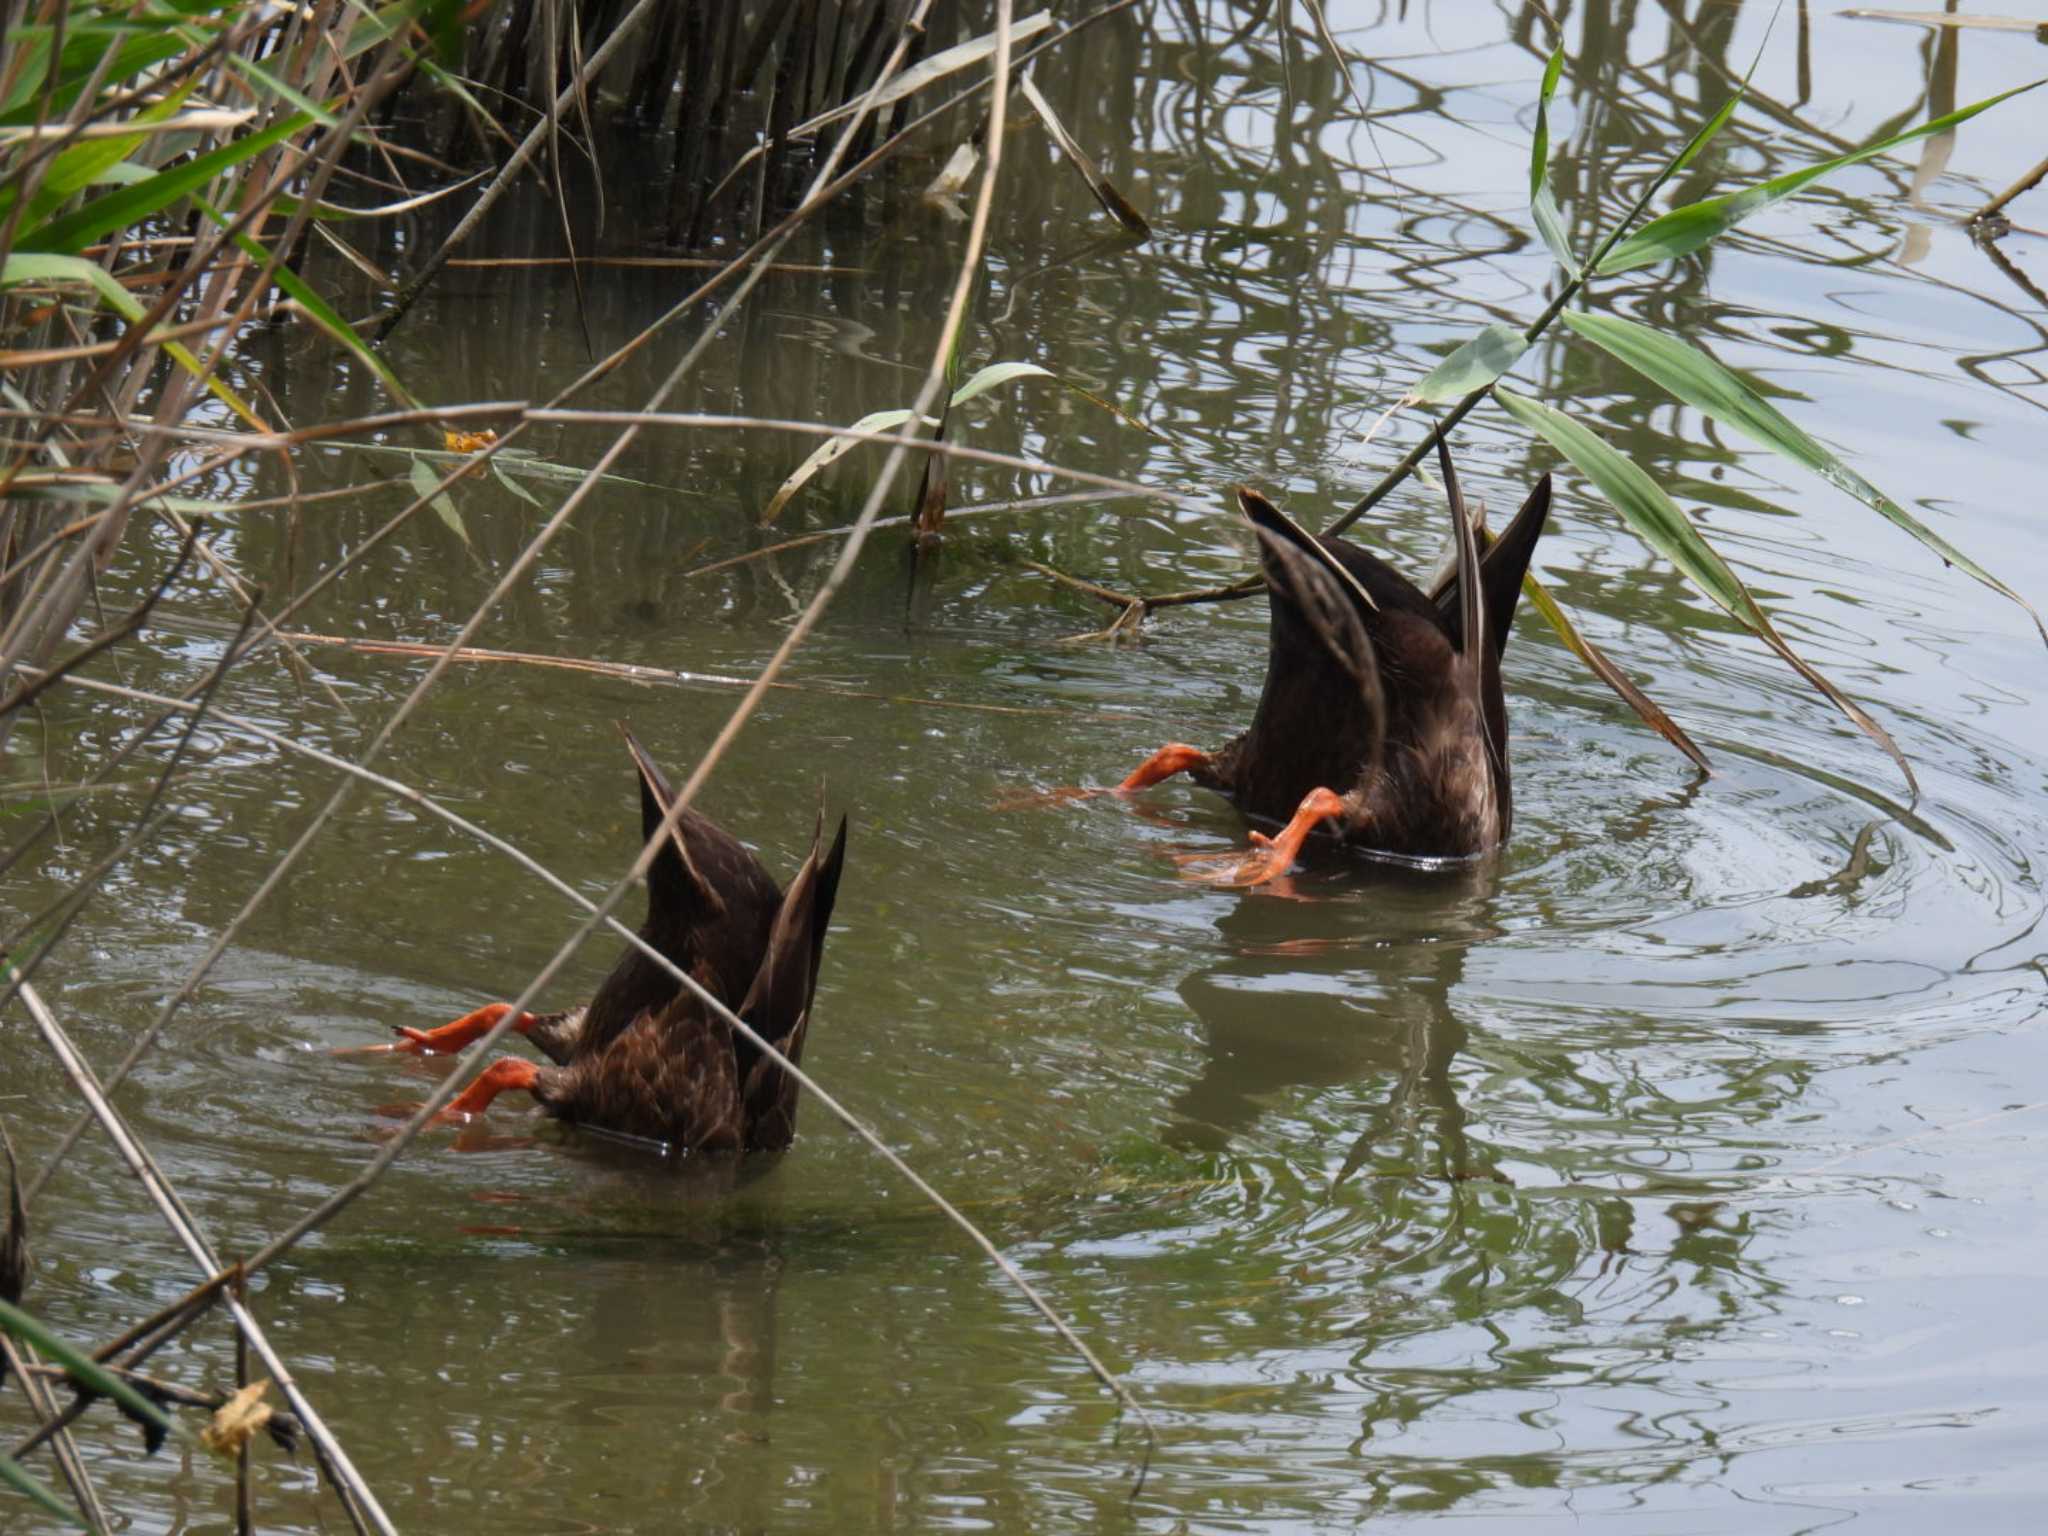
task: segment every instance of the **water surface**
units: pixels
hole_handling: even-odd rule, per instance
[[[1021,383],[963,411],[963,440],[1201,498],[1201,507],[1107,497],[957,521],[927,603],[908,623],[901,533],[883,533],[701,802],[785,876],[803,852],[820,779],[854,830],[807,1063],[987,1229],[1127,1379],[1161,1430],[1141,1494],[1136,1431],[970,1244],[812,1104],[792,1154],[737,1184],[563,1135],[506,1100],[483,1132],[430,1132],[370,1197],[260,1278],[254,1305],[400,1525],[429,1531],[1333,1530],[1446,1515],[1502,1532],[1589,1521],[1623,1532],[2020,1529],[2039,1508],[2048,1405],[2035,1300],[2048,1252],[2032,1177],[2043,1067],[2044,650],[2028,621],[1862,509],[1559,341],[1523,363],[1524,387],[1593,421],[1695,513],[1810,661],[1877,711],[1920,775],[1917,805],[1885,758],[1638,545],[1569,469],[1536,567],[1593,636],[1699,738],[1718,768],[1703,782],[1524,613],[1508,656],[1518,825],[1497,861],[1428,876],[1350,860],[1250,895],[1188,885],[1168,855],[1242,838],[1230,807],[1195,788],[999,815],[1008,792],[1114,779],[1163,739],[1220,743],[1247,718],[1265,662],[1261,603],[1170,612],[1134,647],[1067,643],[1112,616],[1022,562],[1149,592],[1235,577],[1246,561],[1222,488],[1251,479],[1315,522],[1352,501],[1419,431],[1412,416],[1360,441],[1383,409],[1477,322],[1536,314],[1556,279],[1523,211],[1542,26],[1519,10],[1331,6],[1373,134],[1313,32],[1125,16],[1038,78],[1158,228],[1147,246],[1119,245],[1036,127],[1016,127],[967,358],[1036,360],[1157,429],[1148,437],[1054,384]],[[2024,103],[1767,212],[1709,257],[1602,283],[1593,306],[1680,331],[1784,394],[1798,420],[2025,594],[2048,601],[2038,502],[2045,331],[2038,194],[1994,258],[1959,223],[2041,152]],[[388,1106],[447,1069],[325,1055],[519,991],[578,916],[520,869],[403,803],[359,794],[238,940],[120,1100],[224,1252],[250,1251],[372,1156]],[[479,635],[485,646],[743,678],[762,666],[834,555],[827,543],[696,575],[764,543],[751,518],[809,445],[759,431],[648,434]],[[735,695],[503,663],[454,670],[381,764],[597,894],[624,868],[639,827],[618,717],[677,769],[706,748]],[[944,155],[939,144],[791,249],[842,273],[771,278],[721,336],[677,407],[843,423],[914,394],[965,233],[915,196]],[[329,771],[209,729],[167,831],[110,879],[45,988],[96,1064],[111,1065],[332,789]],[[1796,7],[1769,40],[1750,107],[1679,195],[1775,173],[2042,73],[2048,52],[2021,36],[1887,26]],[[1581,250],[1749,65],[1769,8],[1592,5],[1569,19],[1556,175]],[[574,288],[548,270],[450,274],[395,339],[392,365],[434,401],[548,397],[586,365]],[[105,1146],[89,1140],[38,1204],[34,1305],[77,1337],[108,1336],[194,1279]],[[444,642],[540,526],[542,512],[483,480],[455,496],[472,548],[424,518],[358,564],[304,619],[327,635]],[[222,543],[275,594],[303,587],[404,504],[404,454],[333,445],[298,462],[306,490],[400,478],[354,499],[246,517]],[[235,674],[223,704],[309,745],[354,756],[418,676],[417,662],[314,648],[307,681],[270,662]],[[85,1446],[132,1530],[221,1529],[225,1475],[100,1429]],[[281,415],[300,427],[379,408],[375,384],[309,335],[285,333],[250,354]],[[62,1077],[18,1021],[0,1034],[0,1109],[33,1164],[73,1113]],[[86,765],[139,711],[72,697],[18,737],[10,782]],[[1552,458],[1490,409],[1458,438],[1465,487],[1505,512]],[[138,687],[186,685],[223,643],[216,606],[192,602],[118,669]],[[689,273],[595,272],[583,321],[608,349],[675,302]],[[67,808],[64,841],[15,891],[40,906],[120,834],[133,803],[109,795]],[[309,1468],[259,1455],[262,1529],[340,1529]],[[1443,514],[1413,482],[1372,515],[1368,536],[1417,568],[1435,559]],[[783,535],[850,522],[877,461],[856,452],[784,513]],[[639,405],[709,311],[593,391],[590,405]],[[1044,476],[959,465],[960,508],[1068,488]],[[180,1381],[230,1382],[233,1350],[216,1328],[158,1361]],[[498,253],[554,250],[553,213],[512,206],[486,234]],[[529,446],[583,466],[610,437],[564,428]],[[549,994],[580,997],[614,952],[600,939]],[[209,494],[282,493],[276,465],[256,462]],[[642,250],[616,186],[603,244]],[[390,262],[437,232],[406,227],[372,250]],[[339,263],[318,275],[368,308]]]

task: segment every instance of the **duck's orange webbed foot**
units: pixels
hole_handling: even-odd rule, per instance
[[[394,1042],[338,1049],[336,1055],[401,1053],[406,1054],[451,1054],[461,1050],[490,1031],[511,1008],[506,1003],[494,1003],[483,1006],[456,1020],[431,1030],[422,1030],[408,1026],[395,1026],[396,1032],[402,1038]],[[521,1013],[511,1026],[523,1034],[529,1032],[539,1020],[530,1013]]]
[[[538,1079],[539,1068],[529,1060],[507,1057],[493,1062],[435,1117],[438,1123],[465,1123],[485,1112],[498,1094],[509,1091],[532,1091]]]
[[[1183,873],[1189,878],[1223,886],[1246,887],[1268,884],[1292,868],[1307,837],[1321,821],[1344,814],[1344,801],[1328,788],[1317,788],[1305,796],[1287,826],[1274,838],[1255,831],[1250,834],[1253,852],[1221,855],[1195,855],[1182,859]]]
[[[1177,774],[1210,765],[1211,755],[1185,743],[1170,743],[1157,751],[1118,784],[1110,788],[1072,786],[1006,795],[997,802],[996,809],[1002,811],[1045,807],[1112,794],[1124,795],[1149,787]]]

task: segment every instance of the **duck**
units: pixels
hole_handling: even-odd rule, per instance
[[[1251,486],[1237,487],[1239,509],[1255,532],[1270,609],[1269,656],[1263,688],[1250,727],[1216,752],[1173,741],[1153,753],[1112,791],[1126,797],[1181,773],[1231,798],[1247,816],[1285,824],[1277,835],[1252,832],[1250,853],[1229,856],[1198,877],[1233,886],[1265,885],[1293,867],[1311,833],[1324,828],[1345,844],[1415,859],[1463,859],[1496,847],[1508,838],[1513,812],[1501,664],[1525,575],[1548,514],[1552,481],[1546,473],[1504,531],[1481,553],[1445,442],[1438,441],[1439,463],[1453,526],[1454,567],[1434,596],[1364,547],[1343,538],[1313,536]]]
[[[509,1056],[493,1062],[443,1111],[443,1119],[462,1122],[484,1113],[501,1092],[526,1091],[549,1117],[690,1153],[780,1152],[794,1140],[798,1082],[637,946],[628,946],[588,1002],[557,1013],[519,1012],[510,1025],[548,1057],[547,1065]],[[826,934],[841,877],[847,837],[846,818],[821,859],[823,815],[814,826],[809,853],[783,890],[751,851],[704,815],[685,807],[661,843],[647,873],[648,906],[639,936],[731,1010],[792,1064],[801,1062]],[[431,1030],[399,1026],[400,1041],[370,1049],[426,1056],[459,1051],[498,1025],[513,1009],[499,1001]],[[675,797],[667,779],[624,723],[620,727],[638,775],[644,844],[668,819]]]

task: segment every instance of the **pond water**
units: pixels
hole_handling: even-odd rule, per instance
[[[1135,646],[1071,642],[1113,616],[1023,562],[1154,593],[1235,577],[1248,551],[1222,490],[1249,479],[1317,526],[1355,499],[1421,430],[1408,412],[1364,442],[1378,415],[1476,323],[1537,314],[1556,279],[1526,220],[1528,138],[1546,43],[1532,7],[1331,6],[1373,134],[1306,19],[1234,38],[1224,9],[1117,17],[1038,78],[1157,229],[1145,246],[1120,243],[1035,125],[1015,127],[965,361],[1034,360],[1149,425],[1150,435],[1043,379],[1006,386],[958,413],[961,441],[1198,497],[1204,505],[1107,496],[956,521],[925,599],[909,604],[902,529],[885,530],[699,801],[785,877],[803,852],[820,783],[853,832],[806,1064],[987,1230],[1128,1382],[1160,1434],[1141,1490],[1142,1437],[999,1273],[815,1103],[789,1156],[738,1185],[561,1133],[508,1097],[479,1128],[429,1131],[366,1199],[259,1277],[251,1303],[399,1526],[428,1531],[1334,1530],[1455,1515],[1467,1529],[1762,1533],[2029,1529],[2048,1490],[2048,1350],[2034,1317],[2048,1246],[2032,1167],[2044,1133],[2048,719],[2034,701],[2047,657],[2029,620],[1833,489],[1726,436],[1581,347],[1546,341],[1518,370],[1526,390],[1593,421],[1696,515],[1811,663],[1877,712],[1919,774],[1916,804],[1890,761],[1640,545],[1568,467],[1535,567],[1585,627],[1712,755],[1710,780],[1635,723],[1525,607],[1507,657],[1517,827],[1497,860],[1433,875],[1340,860],[1252,894],[1187,883],[1168,855],[1242,840],[1238,815],[1184,780],[1139,800],[997,812],[1014,791],[1112,781],[1165,739],[1220,744],[1247,719],[1265,666],[1263,601],[1162,613]],[[2039,111],[2025,101],[1770,210],[1706,257],[1598,283],[1591,306],[1681,332],[1781,393],[1800,422],[2036,602],[2048,602],[2040,491],[2048,327],[2039,232],[1977,248],[1959,221],[2040,156]],[[517,866],[402,802],[359,792],[244,932],[119,1100],[224,1253],[247,1253],[359,1169],[446,1066],[327,1054],[519,992],[580,916]],[[2030,35],[1901,26],[1769,6],[1598,3],[1570,16],[1555,173],[1581,251],[1764,48],[1753,105],[1676,191],[1683,201],[1796,166],[2048,72]],[[761,667],[837,552],[829,540],[700,575],[700,567],[853,519],[880,459],[856,451],[759,535],[753,518],[811,441],[731,430],[648,433],[477,637],[480,646],[736,678]],[[704,752],[737,694],[502,662],[454,669],[380,763],[597,895],[623,871],[639,832],[621,717],[676,771]],[[718,339],[676,407],[840,424],[915,394],[966,232],[917,196],[951,145],[938,141],[790,247],[834,272],[771,277]],[[333,773],[221,727],[204,731],[165,831],[117,871],[43,978],[45,995],[106,1070],[332,791]],[[692,271],[597,268],[582,296],[553,268],[451,271],[392,341],[392,366],[430,401],[547,398],[677,300]],[[108,1337],[197,1278],[104,1143],[89,1137],[37,1202],[33,1307],[77,1338]],[[323,635],[445,642],[541,525],[543,511],[483,479],[454,494],[465,534],[421,517],[363,559],[302,620]],[[239,521],[221,546],[276,595],[305,586],[404,505],[411,434],[300,455],[299,487],[373,489]],[[305,678],[267,660],[233,674],[221,703],[303,743],[354,756],[421,673],[418,661],[309,645]],[[130,1530],[219,1530],[232,1518],[227,1474],[100,1424],[83,1445]],[[300,428],[382,408],[374,381],[302,330],[254,343],[248,372]],[[0,1029],[0,1110],[33,1167],[75,1112],[60,1073],[17,1016]],[[73,694],[15,739],[10,789],[87,768],[141,709]],[[189,684],[224,642],[218,602],[181,599],[106,675],[149,689]],[[1456,439],[1466,490],[1505,513],[1554,457],[1488,407]],[[63,839],[9,898],[40,907],[127,827],[133,795],[68,803]],[[260,1529],[345,1529],[311,1466],[257,1455]],[[1413,568],[1436,559],[1442,506],[1410,481],[1359,532]],[[669,330],[581,403],[639,406],[709,316]],[[493,221],[481,254],[556,253],[556,217],[538,194]],[[956,464],[957,509],[1073,489],[1049,476]],[[213,1325],[158,1357],[164,1376],[231,1383],[232,1341]],[[643,252],[632,162],[613,166],[601,249]],[[581,426],[525,439],[558,464],[593,463],[611,433]],[[254,460],[205,494],[281,495],[279,466]],[[547,995],[582,997],[616,949],[598,938]],[[430,222],[359,238],[382,261],[433,243]],[[363,312],[373,296],[336,260],[313,273]]]

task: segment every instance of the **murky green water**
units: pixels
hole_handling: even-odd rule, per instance
[[[956,523],[928,612],[907,628],[901,533],[885,533],[702,801],[785,874],[800,854],[819,777],[855,824],[808,1063],[991,1232],[1128,1380],[1161,1429],[1149,1481],[1130,1498],[1139,1439],[1025,1305],[955,1232],[812,1105],[792,1155],[733,1193],[547,1129],[508,1099],[481,1134],[429,1133],[371,1197],[261,1278],[253,1304],[401,1526],[422,1531],[1332,1529],[1445,1514],[1504,1532],[1587,1520],[1623,1532],[2021,1530],[2047,1490],[2039,1205],[2048,725],[2035,702],[2045,656],[2028,622],[1826,487],[1767,462],[1577,351],[1542,349],[1522,377],[1597,422],[1695,511],[1812,662],[1877,709],[1922,777],[1912,814],[1888,762],[1647,555],[1570,473],[1538,570],[1716,759],[1702,784],[1525,614],[1508,657],[1518,827],[1497,864],[1448,876],[1341,866],[1250,896],[1184,884],[1166,855],[1241,837],[1231,809],[1199,790],[996,815],[1006,791],[1111,780],[1162,739],[1220,742],[1246,718],[1264,665],[1262,604],[1172,613],[1134,649],[1063,644],[1109,617],[1018,562],[1155,592],[1237,574],[1245,547],[1215,491],[1251,478],[1318,520],[1359,493],[1416,430],[1362,431],[1473,322],[1533,315],[1550,276],[1522,213],[1539,44],[1528,16],[1443,5],[1332,8],[1381,119],[1368,140],[1314,34],[1190,42],[1176,8],[1103,27],[1087,63],[1039,77],[1160,228],[1150,246],[1120,249],[1035,127],[1016,130],[969,357],[1037,360],[1154,424],[1155,440],[1043,382],[968,408],[966,441],[1212,498],[1208,513],[1113,499]],[[1862,168],[1761,218],[1710,260],[1606,282],[1598,306],[1683,331],[1792,396],[1800,420],[2035,600],[2048,601],[2039,491],[2048,330],[2038,234],[1978,251],[1956,221],[2039,156],[2038,112],[2020,104],[1905,163]],[[517,991],[574,924],[567,903],[430,817],[359,795],[239,941],[121,1101],[225,1252],[246,1252],[351,1175],[377,1148],[379,1106],[422,1094],[436,1068],[325,1055]],[[809,445],[757,432],[651,436],[483,632],[481,645],[740,677],[765,661],[837,547],[820,544],[704,577],[695,568],[755,547],[750,518]],[[630,857],[639,824],[614,718],[680,768],[712,739],[733,694],[499,664],[453,672],[383,764],[598,894]],[[850,273],[771,279],[708,357],[684,408],[843,422],[914,393],[964,230],[918,202],[929,159],[798,247]],[[210,730],[169,829],[107,884],[45,988],[96,1063],[110,1065],[333,787],[328,773]],[[1803,12],[1780,19],[1749,111],[1683,195],[1767,173],[2048,71],[2026,35],[1930,32]],[[1559,176],[1580,246],[1719,96],[1762,41],[1767,6],[1709,6],[1696,21],[1604,2],[1572,17]],[[584,366],[573,289],[557,270],[453,274],[397,338],[392,363],[428,399],[544,398]],[[108,1336],[195,1278],[105,1145],[90,1140],[38,1204],[34,1305],[77,1337]],[[321,633],[443,641],[514,557],[543,514],[483,481],[456,494],[474,550],[425,519],[372,555],[305,619]],[[223,703],[313,746],[359,753],[419,664],[316,648],[310,662],[349,711],[272,664],[237,673]],[[275,594],[305,584],[404,504],[403,486],[244,521],[227,544]],[[100,1427],[85,1445],[133,1530],[223,1529],[227,1477]],[[279,413],[300,427],[379,407],[372,384],[297,331],[254,353]],[[73,1112],[62,1078],[16,1016],[0,1027],[0,1111],[34,1164]],[[16,739],[9,788],[96,756],[136,712],[71,696]],[[216,607],[191,604],[106,675],[162,688],[194,679],[221,643]],[[1506,509],[1549,459],[1488,410],[1459,439],[1467,489]],[[38,906],[114,841],[135,806],[115,795],[68,807],[64,841],[11,898]],[[608,269],[589,280],[590,332],[609,348],[675,300],[686,275]],[[261,1529],[342,1529],[310,1468],[258,1455]],[[849,522],[873,467],[857,453],[784,514],[787,533]],[[1372,535],[1416,564],[1434,556],[1441,513],[1412,485],[1374,516]],[[404,476],[404,457],[332,447],[298,463],[307,490]],[[636,406],[694,333],[683,326],[588,401]],[[233,1354],[217,1328],[162,1356],[163,1375],[220,1386]],[[959,466],[959,505],[1064,489],[1036,476]],[[494,250],[552,249],[552,214],[536,203],[498,221]],[[634,250],[635,189],[614,185],[605,241]],[[610,438],[579,429],[531,445],[584,465]],[[577,998],[613,953],[599,940],[552,995]],[[209,491],[286,489],[270,463]]]

